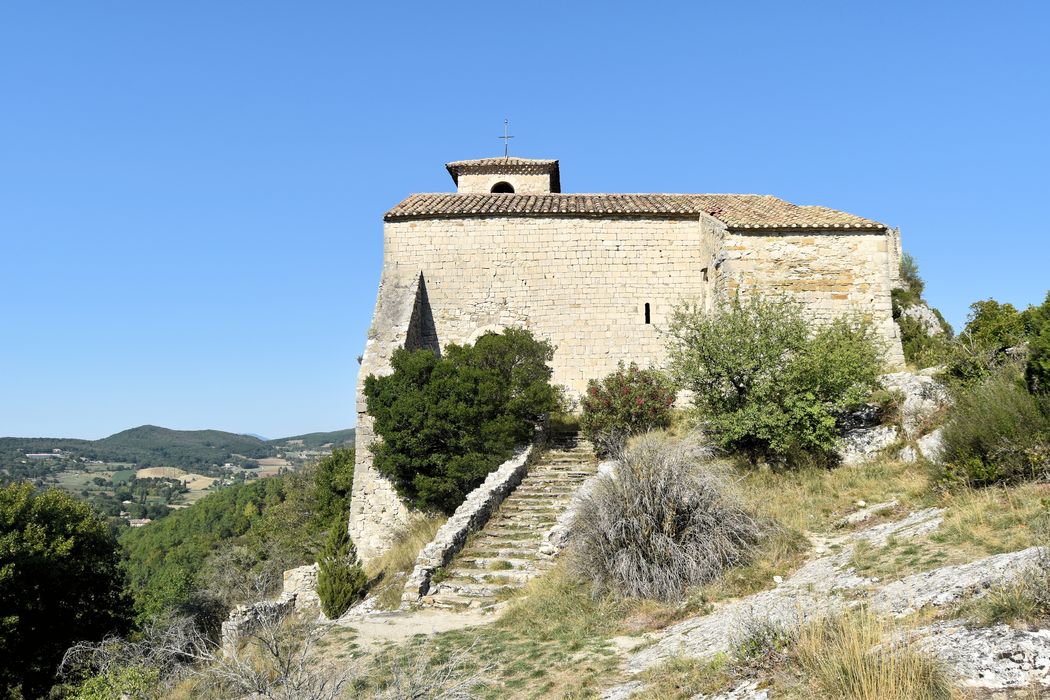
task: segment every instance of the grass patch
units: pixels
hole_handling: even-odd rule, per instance
[[[376,604],[379,609],[391,610],[397,609],[400,605],[405,583],[405,576],[413,569],[417,557],[421,549],[432,541],[437,531],[446,520],[443,516],[417,517],[402,531],[396,536],[391,547],[368,565],[367,572],[370,580],[377,580],[370,592],[376,599]]]
[[[928,467],[891,460],[882,460],[866,465],[832,469],[808,468],[790,472],[778,472],[767,468],[759,470],[739,470],[741,488],[749,501],[761,507],[762,513],[799,532],[823,532],[832,530],[834,522],[855,508],[855,502],[862,500],[872,504],[897,499],[903,508],[911,510],[933,504],[936,499],[931,490],[936,475]]]
[[[124,484],[131,481],[134,477],[137,471],[133,469],[125,469],[113,472],[110,480],[115,486],[118,485]]]
[[[596,697],[601,690],[620,681],[620,659],[609,645],[611,637],[662,623],[664,607],[650,601],[628,601],[591,597],[588,585],[572,580],[559,565],[542,577],[532,580],[511,602],[505,613],[490,625],[423,636],[380,652],[371,667],[378,669],[393,667],[429,649],[433,650],[431,663],[436,667],[452,658],[458,659],[460,674],[478,673],[483,680],[472,691],[480,698],[536,698],[559,697],[582,698]],[[373,687],[381,687],[389,681],[380,674],[369,680]]]
[[[964,563],[988,556],[1020,550],[1041,543],[1041,526],[1050,511],[1050,484],[1022,484],[1010,487],[963,488],[939,494],[935,503],[946,509],[942,525],[934,532],[916,539],[898,540],[892,537],[880,548],[861,541],[856,545],[851,563],[862,575],[884,579],[892,579],[940,567]]]
[[[684,657],[673,658],[645,672],[642,677],[646,684],[645,690],[637,697],[643,700],[684,700],[700,695],[712,695],[730,688],[735,678],[727,658],[724,654],[709,660],[702,660]]]
[[[976,624],[986,626],[1003,623],[1034,628],[1046,627],[1050,620],[1050,551],[1046,548],[1050,543],[1050,515],[1044,513],[1036,527],[1038,542],[1044,548],[1034,561],[1009,580],[991,589],[983,596],[971,599],[963,603],[955,613],[967,619]]]
[[[909,649],[905,643],[895,641],[896,629],[866,610],[862,609],[816,621],[803,627],[788,651],[788,664],[794,668],[801,683],[809,685],[818,693],[817,697],[840,697],[861,700],[947,700],[960,697],[944,668],[933,659]]]

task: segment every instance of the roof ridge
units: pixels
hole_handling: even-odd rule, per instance
[[[876,221],[819,205],[798,205],[772,195],[704,193],[686,194],[651,193],[453,193],[413,193],[383,216],[386,221],[427,218],[463,218],[481,216],[564,217],[617,217],[698,218],[705,214],[714,217],[733,230],[887,230],[886,226]]]

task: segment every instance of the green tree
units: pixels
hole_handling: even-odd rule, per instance
[[[326,525],[334,518],[348,511],[353,483],[355,460],[355,450],[351,448],[335,448],[332,453],[318,462],[314,475],[313,493],[314,509],[314,517],[320,528]]]
[[[1023,314],[1025,322],[1029,345],[1028,359],[1026,367],[1026,378],[1030,391],[1041,394],[1050,392],[1050,291],[1041,306],[1030,306]]]
[[[347,522],[340,516],[332,524],[322,557],[319,562],[317,590],[324,614],[332,620],[339,617],[364,595],[367,585],[367,577],[357,555],[356,548],[347,531]]]
[[[791,301],[754,296],[725,303],[713,316],[695,304],[682,304],[673,311],[669,326],[669,356],[672,375],[681,385],[693,392],[695,407],[710,433],[722,447],[747,454],[753,462],[763,459],[781,467],[811,458],[830,460],[838,439],[837,416],[861,404],[877,384],[882,355],[869,326],[842,318],[816,329],[810,329],[799,305]]]
[[[515,447],[531,441],[536,421],[557,407],[558,394],[550,382],[553,349],[548,342],[537,341],[527,330],[511,328],[500,334],[491,333],[480,337],[474,345],[450,345],[442,358],[427,350],[396,350],[391,361],[393,372],[384,377],[370,376],[364,382],[369,414],[374,417],[374,428],[382,440],[373,445],[376,469],[390,479],[401,497],[417,508],[453,512],[467,494],[484,480],[485,476],[511,455]]]
[[[42,698],[52,684],[55,670],[66,649],[79,640],[97,640],[109,633],[125,631],[129,623],[130,605],[124,594],[124,581],[117,544],[104,520],[94,513],[87,505],[55,489],[37,492],[27,483],[8,485],[0,490],[0,693],[13,697]]]
[[[1000,303],[993,299],[976,301],[970,305],[970,311],[964,332],[980,346],[992,350],[1004,350],[1022,342],[1025,336],[1025,317],[1010,303]]]

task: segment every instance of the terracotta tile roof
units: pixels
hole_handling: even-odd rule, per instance
[[[457,185],[460,174],[481,174],[494,173],[517,174],[551,174],[551,191],[560,193],[560,173],[558,160],[542,159],[529,159],[513,157],[489,158],[457,161],[446,164],[446,168]]]
[[[594,218],[609,216],[647,218],[696,218],[706,212],[733,230],[767,229],[844,230],[886,230],[885,224],[850,214],[818,206],[799,206],[769,195],[705,194],[478,194],[437,193],[411,195],[385,214],[386,221],[427,218],[459,218],[497,216]]]

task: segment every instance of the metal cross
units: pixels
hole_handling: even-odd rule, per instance
[[[509,120],[505,118],[504,125],[504,135],[497,138],[504,139],[504,156],[505,158],[509,157],[509,140],[515,137],[508,134]]]

